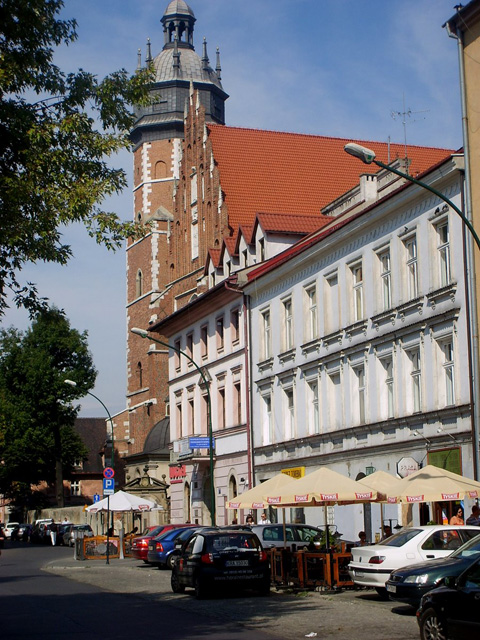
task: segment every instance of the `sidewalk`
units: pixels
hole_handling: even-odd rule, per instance
[[[112,592],[127,593],[153,601],[160,599],[175,609],[193,611],[201,615],[215,617],[250,628],[259,629],[283,640],[298,640],[305,637],[314,637],[332,640],[385,640],[419,640],[419,631],[413,609],[391,602],[381,601],[373,590],[362,591],[348,590],[334,594],[309,591],[295,594],[291,592],[272,590],[270,597],[262,598],[255,595],[232,595],[197,601],[189,590],[184,594],[174,594],[170,589],[170,570],[160,570],[135,559],[110,559],[108,566],[105,560],[93,560],[77,561],[72,558],[52,560],[43,569],[76,581],[93,585]]]

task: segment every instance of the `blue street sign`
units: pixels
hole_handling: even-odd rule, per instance
[[[99,494],[97,492],[95,495],[94,493],[93,500],[94,498],[94,503],[99,502],[101,498]]]
[[[189,445],[190,449],[210,449],[210,437],[189,437]],[[215,448],[215,442],[212,438],[213,448]]]
[[[114,494],[115,486],[115,482],[113,478],[104,478],[103,483],[103,492],[104,496],[107,495],[112,495]]]

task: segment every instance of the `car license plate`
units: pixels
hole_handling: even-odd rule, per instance
[[[248,560],[229,560],[231,561],[226,561],[225,566],[229,567],[248,566]]]
[[[396,586],[394,585],[387,584],[386,587],[387,591],[391,593],[396,593]]]
[[[362,578],[364,577],[364,573],[356,569],[354,569],[353,572],[355,577]]]
[[[149,551],[153,551],[154,550],[154,546],[153,545],[149,545],[148,547]]]

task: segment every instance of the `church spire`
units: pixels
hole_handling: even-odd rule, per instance
[[[215,70],[217,74],[218,80],[221,81],[221,71],[220,56],[220,52],[218,47],[217,46],[216,53],[216,66]]]
[[[150,65],[152,61],[151,48],[151,42],[149,37],[147,40],[147,52],[145,60],[146,64],[146,66]]]
[[[205,36],[203,39],[203,49],[202,62],[202,66],[205,71],[207,71],[209,67],[209,60],[207,52],[207,44]]]

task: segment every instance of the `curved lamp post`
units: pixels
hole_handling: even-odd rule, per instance
[[[196,369],[200,375],[206,389],[207,397],[207,425],[209,441],[209,458],[210,474],[211,494],[210,498],[211,502],[211,506],[210,510],[211,516],[212,526],[215,526],[216,522],[215,495],[214,476],[213,453],[213,436],[211,410],[211,399],[209,387],[209,383],[202,368],[185,352],[173,346],[154,337],[146,330],[134,327],[131,332],[143,338],[147,338],[185,357]]]
[[[110,466],[114,469],[114,434],[113,421],[109,411],[105,404],[95,395],[87,390],[86,394],[91,396],[95,398],[102,405],[106,412],[108,416],[110,422],[111,432],[111,451]],[[77,383],[72,380],[67,379],[63,382],[73,387],[77,387]]]
[[[86,394],[93,397],[102,405],[106,412],[108,416],[110,422],[111,430],[111,450],[110,465],[113,470],[114,468],[114,434],[113,421],[110,413],[108,409],[104,403],[95,395],[87,390]],[[109,559],[110,554],[109,551],[110,546],[109,541],[109,527],[110,511],[109,504],[110,494],[107,497],[107,532],[106,555],[106,564],[110,564]],[[77,387],[77,383],[72,380],[67,379],[63,382],[75,388]],[[113,512],[112,514],[112,526],[113,524]]]
[[[478,333],[475,300],[476,290],[471,281],[467,283],[467,288],[470,293],[471,304],[470,315],[470,337],[471,341],[473,378],[472,392],[473,408],[474,461],[475,467],[474,473],[477,478],[480,473],[480,454],[479,450],[480,436],[480,379],[479,360]],[[462,220],[469,231],[478,248],[480,249],[480,239],[470,221],[456,205],[442,193],[425,183],[376,159],[376,155],[374,151],[355,143],[347,143],[344,148],[345,152],[359,159],[366,164],[374,164],[403,178],[434,194],[452,208]]]

